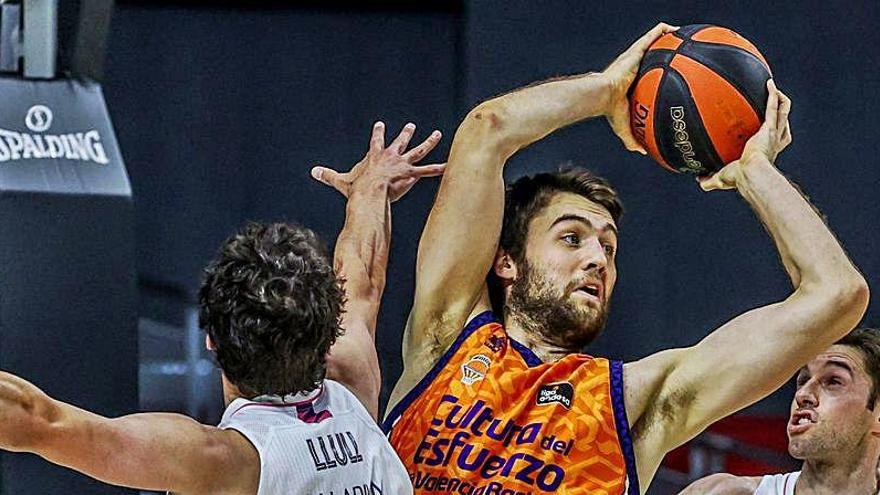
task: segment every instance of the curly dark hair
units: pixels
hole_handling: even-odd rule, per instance
[[[623,214],[623,207],[616,191],[605,179],[585,169],[573,167],[565,167],[553,173],[541,173],[530,176],[524,176],[506,187],[504,214],[500,245],[515,261],[522,261],[524,256],[529,222],[547,206],[554,194],[568,192],[577,194],[599,204],[607,210],[616,223]]]
[[[217,257],[205,270],[205,278],[199,292],[199,324],[208,334],[215,348],[216,359],[225,376],[247,397],[269,394],[285,395],[313,391],[326,374],[325,355],[341,333],[340,320],[344,299],[344,293],[331,265],[324,247],[312,230],[284,223],[267,224],[251,223],[223,243]]]

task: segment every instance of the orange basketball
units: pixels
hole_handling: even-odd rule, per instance
[[[642,60],[638,74],[629,94],[632,131],[651,156],[670,171],[704,175],[714,173],[726,164],[739,158],[746,142],[759,128],[763,120],[768,94],[766,84],[771,75],[769,65],[754,45],[738,34],[723,27],[702,24],[685,26],[661,37],[653,43]]]

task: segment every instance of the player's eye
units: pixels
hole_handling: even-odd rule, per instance
[[[616,250],[615,246],[609,243],[607,243],[603,245],[604,251],[607,256],[612,256],[615,254]]]
[[[840,379],[836,377],[832,377],[827,380],[828,385],[836,386],[843,385],[843,381]]]
[[[568,245],[576,247],[580,245],[581,241],[580,236],[574,233],[568,233],[561,237],[562,241]]]

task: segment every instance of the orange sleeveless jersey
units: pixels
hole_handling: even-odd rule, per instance
[[[510,338],[491,312],[485,312],[473,319],[434,367],[401,401],[386,418],[383,427],[407,469],[417,494],[509,495],[555,493],[605,495],[638,495],[639,491],[632,446],[623,400],[622,363],[575,353],[553,363],[544,363],[526,347]]]

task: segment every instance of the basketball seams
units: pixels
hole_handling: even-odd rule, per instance
[[[698,44],[702,44],[733,49],[739,50],[758,61],[762,65],[770,72],[769,65],[766,60],[760,57],[748,50],[740,46],[720,42],[704,41],[695,41],[695,40],[688,43],[692,45]]]
[[[659,78],[650,92],[646,91],[644,86],[639,86],[643,92],[649,93],[644,100],[635,99],[638,103],[645,104],[649,111],[647,117],[644,121],[644,140],[643,144],[650,155],[656,159],[660,165],[672,172],[678,172],[666,160],[660,150],[656,134],[655,119],[656,112],[654,111],[662,82],[666,72],[666,66],[659,66],[651,69],[639,76],[637,81],[633,84],[630,96],[631,100],[635,96],[635,90],[639,82],[648,76],[659,70]]]
[[[710,68],[687,56],[680,56],[673,61],[673,68],[683,75],[690,90],[690,95],[699,115],[706,133],[722,164],[738,159],[747,137],[755,132],[760,125],[760,120],[746,98],[720,74]],[[696,87],[691,86],[691,81],[701,81]],[[737,116],[734,121],[729,120],[731,115]]]
[[[673,36],[664,35],[655,40],[649,48],[649,50],[663,50],[661,49],[673,50],[677,49],[683,41],[682,39],[677,37]]]
[[[761,52],[752,42],[730,29],[719,26],[710,26],[709,28],[701,30],[692,36],[693,42],[719,44],[741,48],[755,56],[769,69],[769,64]]]
[[[660,133],[657,131],[661,128],[657,124],[657,116],[661,113],[656,110],[659,108],[660,96],[663,92],[663,84],[665,84],[670,72],[679,73],[668,64],[663,69],[663,75],[660,76],[660,81],[657,85],[657,93],[654,97],[654,108],[651,109],[651,123],[654,134],[654,142],[657,147],[657,152],[663,159],[669,169],[675,172],[681,172],[674,164],[678,162],[677,160],[670,160],[668,154],[665,149],[660,138]],[[671,65],[672,60],[668,61]]]
[[[716,64],[708,57],[704,56],[695,50],[678,53],[706,67],[717,74],[729,84],[734,87],[741,96],[748,102],[760,121],[762,121],[766,103],[766,98],[762,101],[756,100],[749,90],[741,85],[737,77],[729,72],[723,65]],[[758,62],[767,72],[768,76],[773,77],[766,65],[760,59],[749,52],[739,47],[720,43],[702,42],[697,42],[700,44],[710,45],[718,49],[732,51]]]
[[[657,119],[659,114],[658,109],[664,83],[666,83],[669,72],[673,70],[668,63],[663,69],[660,81],[658,83],[654,100],[654,104],[650,116],[652,123],[653,136],[656,148],[666,167],[675,172],[679,172],[678,168],[674,166],[675,162],[671,160],[661,144],[661,140],[658,131],[659,128]]]
[[[708,133],[693,96],[692,91],[685,76],[670,65],[664,75],[664,84],[671,77],[676,77],[675,84],[680,85],[682,90],[681,99],[678,106],[683,106],[686,110],[687,133],[693,149],[698,150],[705,150],[705,155],[696,155],[705,172],[713,173],[724,165],[716,150],[711,138]],[[674,152],[678,150],[672,141],[672,133],[658,133],[657,137],[661,153],[666,159],[671,153],[675,159],[669,162],[680,171],[689,171],[683,158]],[[663,99],[664,92],[662,84],[658,90],[658,102]],[[670,103],[656,104],[661,109],[674,107]],[[655,122],[662,112],[654,112]],[[667,117],[664,112],[663,118]],[[672,94],[667,91],[667,95]],[[659,127],[655,125],[655,130]]]
[[[673,35],[683,40],[689,41],[692,37],[701,31],[707,28],[714,27],[714,25],[708,24],[696,24],[682,27],[677,30],[672,32]]]
[[[653,49],[647,52],[643,59],[642,63],[639,68],[636,79],[631,86],[629,92],[631,93],[643,76],[652,69],[659,68],[663,69],[668,66],[677,51],[678,50],[664,49]]]
[[[773,75],[758,48],[731,29],[709,24],[685,26],[655,41],[644,56],[628,96],[633,100],[631,114],[634,121],[634,132],[645,132],[640,138],[652,156],[666,168],[681,172],[708,173],[723,167],[730,157],[737,154],[737,143],[762,120],[766,97],[766,80]],[[733,106],[718,106],[720,99],[729,98],[736,100]],[[700,82],[710,74],[711,78],[704,84]],[[734,126],[724,131],[727,124]]]

